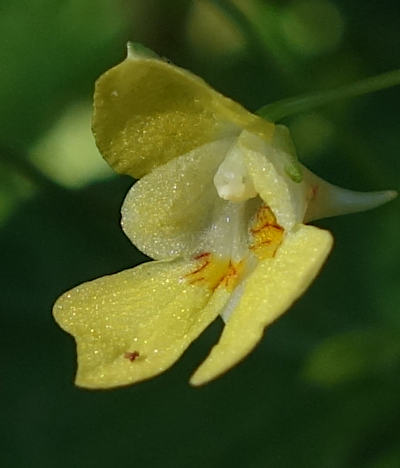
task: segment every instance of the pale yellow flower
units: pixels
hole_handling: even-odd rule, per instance
[[[54,307],[54,315],[60,326],[76,338],[78,357],[77,385],[90,388],[102,388],[130,384],[159,374],[172,365],[199,334],[220,314],[226,323],[220,340],[191,378],[191,384],[200,385],[220,375],[246,356],[260,340],[266,327],[288,309],[314,279],[331,249],[332,237],[329,232],[303,223],[309,220],[374,207],[394,197],[392,192],[361,194],[337,188],[321,180],[299,164],[288,130],[250,113],[238,104],[222,96],[197,77],[158,58],[141,54],[131,48],[126,60],[103,75],[97,82],[93,128],[98,146],[105,158],[116,171],[141,179],[130,190],[122,207],[122,226],[126,234],[139,249],[156,260],[125,271],[80,285],[60,297]]]

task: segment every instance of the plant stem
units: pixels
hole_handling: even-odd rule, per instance
[[[331,90],[323,91],[318,92],[285,99],[263,106],[256,113],[262,117],[273,121],[277,121],[289,116],[299,113],[309,111],[315,108],[328,104],[337,100],[358,96],[385,89],[400,84],[400,70],[397,70],[385,73],[363,80]]]

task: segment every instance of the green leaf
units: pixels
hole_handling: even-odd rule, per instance
[[[316,108],[336,101],[342,99],[350,98],[395,86],[400,84],[400,70],[396,70],[347,85],[342,86],[332,90],[323,91],[294,97],[281,100],[266,105],[260,108],[256,113],[265,119],[276,122],[284,118],[295,114],[312,110]]]

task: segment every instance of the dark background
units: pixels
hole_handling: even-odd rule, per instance
[[[90,132],[91,95],[96,77],[124,58],[126,40],[138,41],[205,78],[211,85],[253,110],[269,102],[301,93],[331,88],[400,67],[400,7],[397,0],[204,1],[120,0],[2,0],[0,4],[0,124],[1,380],[1,467],[155,467],[338,468],[343,467],[396,468],[400,466],[400,368],[399,200],[371,212],[317,222],[334,233],[335,247],[319,278],[291,310],[267,331],[265,339],[250,357],[226,375],[205,387],[192,389],[186,381],[219,336],[222,326],[218,320],[197,340],[173,368],[160,377],[132,387],[108,391],[86,391],[74,387],[75,352],[73,339],[58,328],[51,316],[52,303],[64,291],[84,281],[127,268],[145,259],[125,238],[119,226],[119,207],[132,180],[112,174],[97,153]],[[292,131],[302,161],[320,175],[336,184],[360,190],[399,189],[400,87],[336,104],[286,120]]]

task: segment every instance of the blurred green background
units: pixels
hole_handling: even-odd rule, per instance
[[[137,386],[109,391],[86,391],[74,387],[75,352],[73,339],[58,328],[51,317],[52,304],[61,293],[79,283],[132,266],[145,259],[124,236],[119,226],[119,208],[132,180],[112,174],[97,152],[90,131],[91,98],[94,82],[101,73],[124,58],[126,40],[142,42],[170,60],[202,76],[216,88],[253,110],[269,102],[305,92],[327,89],[400,67],[400,8],[397,0],[364,1],[302,0],[285,1],[91,0],[3,0],[0,4],[0,168],[1,314],[1,467],[216,467],[400,468],[400,284],[399,199],[375,211],[317,223],[333,232],[336,245],[325,267],[311,288],[282,319],[272,326],[254,353],[234,370],[204,388],[192,389],[186,380],[217,339],[223,325],[218,321],[210,326],[168,373]],[[400,87],[336,104],[285,120],[290,127],[302,161],[323,177],[339,185],[361,190],[400,188],[399,139]]]

